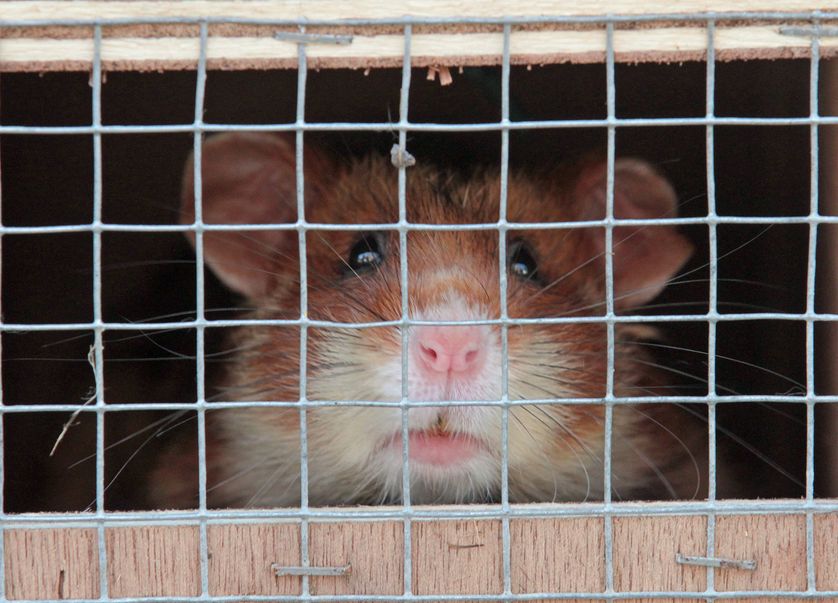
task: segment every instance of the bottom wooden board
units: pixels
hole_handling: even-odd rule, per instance
[[[606,578],[604,518],[594,517],[514,518],[509,525],[510,587],[514,594],[554,593],[604,593]],[[415,520],[411,525],[412,594],[419,595],[502,594],[504,555],[502,522],[498,519]],[[706,588],[707,568],[677,563],[676,554],[701,557],[707,555],[707,519],[700,515],[679,516],[615,516],[612,521],[613,579],[615,592],[700,592]],[[8,528],[3,531],[6,598],[11,600],[66,599],[96,599],[99,595],[99,537],[96,528]],[[194,525],[108,526],[104,534],[109,597],[193,597],[201,594],[200,529]],[[352,566],[348,575],[311,577],[310,590],[313,595],[402,595],[404,591],[404,522],[356,520],[340,522],[309,522],[309,559],[312,567]],[[718,515],[715,534],[716,554],[727,558],[756,561],[756,570],[715,569],[714,582],[718,591],[805,591],[807,587],[806,518],[803,514]],[[302,579],[296,576],[277,577],[273,568],[300,565],[300,525],[292,520],[283,522],[211,524],[207,527],[209,596],[300,595]],[[815,584],[820,591],[838,591],[838,513],[814,515]],[[667,599],[649,597],[659,603]]]

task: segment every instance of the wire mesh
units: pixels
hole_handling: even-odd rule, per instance
[[[77,515],[0,513],[3,530],[93,526],[97,531],[100,596],[89,601],[110,601],[106,549],[106,529],[113,526],[198,525],[200,533],[200,595],[193,597],[143,597],[143,601],[357,601],[358,595],[312,595],[308,577],[303,570],[300,596],[256,595],[217,596],[210,592],[208,526],[224,523],[255,523],[270,520],[298,520],[300,527],[301,566],[310,566],[309,530],[312,520],[390,519],[403,522],[404,544],[403,573],[404,592],[400,595],[364,595],[364,601],[497,601],[586,599],[614,601],[634,599],[696,598],[708,601],[764,597],[835,600],[838,592],[818,590],[815,577],[814,516],[838,511],[838,502],[818,500],[814,495],[815,460],[814,431],[815,404],[838,403],[838,396],[815,393],[815,324],[838,321],[838,314],[818,312],[815,305],[818,227],[838,224],[838,217],[819,214],[819,127],[838,124],[838,118],[818,114],[819,41],[812,36],[810,70],[810,108],[808,117],[720,117],[715,114],[715,29],[717,19],[807,20],[815,24],[834,13],[769,13],[517,18],[439,20],[409,18],[386,21],[341,21],[334,24],[401,26],[405,40],[397,130],[399,151],[406,152],[409,132],[501,132],[499,219],[493,224],[413,224],[407,220],[406,165],[398,166],[399,220],[394,224],[316,224],[306,222],[303,167],[305,133],[316,131],[388,131],[393,123],[314,123],[306,120],[307,44],[299,42],[296,120],[289,124],[216,124],[203,121],[209,25],[219,23],[297,26],[302,35],[310,25],[330,25],[329,21],[305,22],[246,19],[181,19],[11,22],[0,20],[0,27],[39,25],[94,26],[94,55],[92,59],[92,123],[88,126],[21,126],[0,124],[0,135],[89,135],[93,137],[93,219],[90,224],[45,226],[0,226],[1,236],[93,233],[93,320],[89,323],[1,323],[0,333],[93,329],[95,337],[95,405],[65,403],[4,405],[0,388],[0,417],[20,413],[67,412],[96,414],[96,511]],[[500,316],[496,319],[461,321],[429,321],[410,318],[407,252],[400,255],[401,316],[400,320],[351,323],[309,319],[306,240],[309,231],[396,230],[401,249],[408,249],[408,233],[427,231],[489,231],[498,233]],[[257,407],[295,408],[300,410],[300,507],[292,509],[210,509],[207,502],[207,474],[205,330],[245,326],[297,327],[300,332],[299,401],[212,401],[212,408]],[[457,401],[458,406],[500,407],[502,483],[499,504],[440,509],[413,506],[410,495],[409,412],[440,403],[410,399],[408,392],[408,330],[419,325],[490,325],[500,328],[502,353],[501,396],[496,400]],[[196,304],[194,320],[155,322],[156,329],[196,329],[197,403],[105,403],[103,333],[141,331],[149,325],[103,320],[101,238],[106,232],[194,232],[196,260]],[[806,589],[799,591],[716,591],[713,567],[707,567],[707,588],[699,591],[617,592],[614,583],[613,517],[684,515],[707,517],[707,556],[714,558],[716,517],[737,513],[806,514]],[[192,23],[200,25],[194,123],[174,125],[103,125],[102,120],[102,31],[106,26],[141,23]],[[509,493],[509,410],[524,404],[605,405],[603,502],[547,506],[511,505]],[[393,507],[324,509],[309,506],[307,411],[324,406],[399,408],[401,412],[403,505]],[[194,511],[150,512],[107,512],[105,505],[105,414],[138,410],[198,411],[199,504]],[[613,419],[615,406],[660,403],[704,404],[708,409],[709,489],[707,501],[624,502],[616,506],[611,499]],[[603,127],[607,132],[607,198],[605,219],[560,223],[507,223],[510,130]],[[516,26],[540,23],[587,23],[605,28],[607,115],[604,119],[510,121],[510,39]],[[499,122],[463,124],[413,123],[408,114],[411,74],[412,26],[445,23],[502,25],[501,116]],[[695,21],[707,26],[706,115],[692,118],[620,118],[616,111],[614,29],[624,22],[661,21]],[[716,499],[716,406],[744,402],[805,404],[807,434],[805,496],[803,500],[728,501]],[[533,229],[570,229],[582,227],[604,227],[606,313],[595,317],[510,318],[507,307],[506,252],[508,232]],[[206,224],[202,217],[202,141],[205,134],[230,131],[284,131],[296,133],[296,223],[246,225]],[[714,139],[715,127],[728,126],[808,126],[810,133],[811,190],[810,211],[805,217],[720,216],[716,212]],[[709,307],[706,314],[618,315],[614,305],[614,227],[661,225],[707,225],[709,234]],[[295,230],[299,241],[300,319],[208,320],[205,312],[204,235],[217,231]],[[627,219],[614,217],[616,134],[619,127],[703,126],[706,131],[707,215],[693,218]],[[115,224],[102,221],[102,136],[112,134],[178,133],[193,133],[195,221],[186,225]],[[809,227],[806,306],[801,313],[777,312],[719,313],[717,227],[736,224],[795,224]],[[608,331],[606,389],[604,398],[509,399],[508,331],[511,326],[603,323]],[[562,593],[517,593],[513,591],[510,521],[522,517],[601,517],[604,522],[605,584],[602,592]],[[314,328],[372,329],[382,327],[400,328],[402,356],[401,400],[391,402],[375,400],[321,401],[307,399],[308,330]],[[702,322],[708,327],[707,394],[702,396],[639,396],[626,399],[615,395],[615,328],[620,324]],[[413,529],[415,522],[443,519],[495,519],[501,521],[503,592],[485,595],[422,595],[413,593]],[[720,395],[716,388],[716,340],[719,323],[741,321],[804,321],[806,326],[806,395]],[[6,574],[0,566],[0,600],[6,600]]]

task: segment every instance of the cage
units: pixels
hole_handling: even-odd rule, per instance
[[[2,177],[2,319],[0,600],[299,601],[838,601],[838,411],[838,283],[838,67],[838,12],[825,3],[769,1],[582,5],[562,1],[404,4],[255,2],[6,2],[0,9],[0,173]],[[445,356],[451,332],[491,338],[488,385],[443,394],[411,389],[415,358]],[[377,365],[360,378],[325,386],[324,363],[360,369],[326,345],[370,332],[364,348]],[[459,270],[458,288],[490,300],[480,312],[451,312],[454,302],[422,280],[427,263]],[[525,443],[543,428],[562,445],[565,465],[537,489]],[[419,474],[443,446],[490,461],[487,468]],[[284,457],[251,435],[273,421],[286,423]],[[531,368],[562,354],[576,362],[547,380]],[[388,480],[360,472],[386,443]],[[559,289],[574,302],[532,302],[547,289]],[[341,270],[323,294],[324,254]],[[389,266],[385,304],[369,284]],[[288,202],[284,215],[260,203],[263,177],[273,203]],[[535,333],[551,344],[524,366]],[[649,433],[632,444],[625,425],[639,421]],[[367,456],[347,468],[340,465],[356,444]],[[652,187],[663,208],[632,196]],[[217,206],[230,186],[238,203]]]

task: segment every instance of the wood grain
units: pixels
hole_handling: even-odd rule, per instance
[[[511,587],[513,593],[559,592],[605,592],[604,521],[601,517],[511,518],[510,523]],[[470,519],[466,520],[417,520],[412,523],[412,590],[416,595],[499,594],[503,591],[503,551],[500,519]],[[706,568],[677,564],[675,554],[706,556],[707,520],[701,515],[682,516],[617,516],[612,519],[614,579],[615,592],[702,591],[706,585]],[[352,574],[342,577],[311,577],[309,590],[316,595],[358,595],[360,601],[369,594],[398,595],[403,593],[404,525],[400,520],[313,521],[309,525],[309,556],[312,567],[352,565]],[[88,528],[44,529],[5,529],[4,563],[7,599],[97,598],[99,594],[97,530]],[[147,596],[192,596],[199,593],[200,577],[198,526],[159,525],[106,528],[109,596],[127,598]],[[806,590],[806,519],[804,514],[719,515],[716,520],[716,556],[757,561],[756,571],[715,569],[715,585],[718,590]],[[300,566],[300,526],[294,520],[273,523],[208,525],[209,595],[298,595],[301,591],[300,577],[276,577],[271,565]],[[814,514],[814,544],[816,587],[822,591],[838,590],[838,513]],[[750,599],[749,603],[774,603],[776,599]]]
[[[747,515],[748,516],[719,516],[716,521],[716,554],[720,557],[741,560],[755,560],[758,566],[755,571],[716,570],[715,583],[716,589],[720,591],[751,590],[806,590],[806,540],[805,517],[801,515]]]
[[[676,563],[676,554],[706,556],[706,518],[700,516],[642,517],[618,517],[613,519],[613,541],[614,587],[616,591],[693,591],[706,589],[706,569]]]
[[[301,581],[299,577],[287,576],[277,577],[271,567],[274,563],[283,566],[300,566],[300,533],[298,525],[290,523],[272,524],[250,524],[210,525],[207,529],[209,556],[209,591],[211,595],[293,595],[301,593]]]
[[[336,577],[313,577],[310,582],[311,594],[401,594],[405,591],[403,586],[404,566],[404,526],[402,522],[391,521],[387,522],[310,523],[310,564],[316,567],[352,565],[352,570],[348,576]]]
[[[420,595],[443,594],[493,594],[503,592],[502,569],[503,565],[502,550],[501,522],[497,520],[473,520],[451,521],[415,521],[412,534],[413,576],[413,592]]]
[[[315,2],[301,2],[297,0],[248,1],[236,0],[213,1],[196,0],[186,3],[171,0],[161,1],[77,1],[70,3],[54,0],[18,1],[3,2],[4,19],[46,19],[51,18],[84,19],[177,17],[187,15],[275,19],[397,19],[404,16],[448,18],[455,16],[487,17],[491,18],[506,14],[535,17],[540,15],[655,14],[689,13],[711,11],[805,11],[834,8],[830,0],[739,0],[735,3],[727,0],[646,0],[639,2],[632,0],[531,0],[525,3],[518,0],[392,0],[386,3],[375,0],[319,0]]]
[[[34,530],[12,529],[4,532],[4,565],[6,580],[6,594],[9,599],[58,599],[95,598],[99,596],[99,566],[97,548],[97,531],[93,529],[42,529]]]
[[[838,514],[820,514],[814,516],[814,549],[816,584],[817,590],[838,590],[838,540]]]
[[[602,518],[584,518],[512,520],[510,524],[512,593],[561,592],[603,592],[605,585],[604,547],[604,522]]]
[[[100,50],[104,70],[196,69],[200,43],[191,27],[181,36],[162,35],[155,37],[104,37]],[[31,36],[0,39],[0,69],[7,71],[41,71],[90,69],[93,55],[93,41],[88,31],[80,27],[73,38]],[[560,62],[592,63],[605,61],[606,38],[604,28],[574,31],[530,31],[514,30],[510,37],[511,63],[516,64],[544,64]],[[668,26],[642,29],[617,29],[614,34],[615,60],[622,62],[700,60],[704,59],[707,42],[706,28],[693,26],[675,27]],[[501,33],[466,33],[454,32],[413,33],[411,45],[411,62],[416,66],[500,65],[503,44]],[[274,39],[267,31],[264,37],[211,35],[206,43],[209,69],[276,68],[297,68],[297,43]],[[365,32],[354,35],[350,44],[309,44],[306,51],[310,66],[317,68],[401,67],[405,41],[401,34]],[[809,56],[810,37],[782,35],[779,24],[717,27],[715,41],[717,59],[722,61],[740,58],[792,58]],[[820,43],[821,58],[838,55],[838,37],[823,37]]]
[[[197,596],[200,592],[199,532],[196,526],[175,526],[161,531],[157,526],[112,528],[106,530],[106,543],[108,559],[109,596],[121,598],[145,596]]]

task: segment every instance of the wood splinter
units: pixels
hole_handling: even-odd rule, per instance
[[[441,86],[445,86],[449,85],[453,82],[453,78],[448,67],[437,65],[428,66],[427,80],[434,81],[438,74],[439,78],[439,82]]]
[[[481,543],[465,544],[449,543],[448,547],[450,551],[451,550],[468,549],[475,548],[479,548],[485,545]]]
[[[61,569],[59,572],[57,590],[58,599],[64,599],[64,589],[66,573],[65,569]]]

